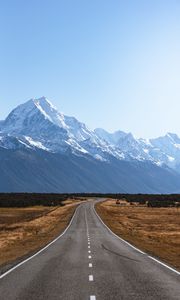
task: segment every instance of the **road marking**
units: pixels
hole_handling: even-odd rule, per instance
[[[91,253],[91,250],[89,250],[88,253]]]
[[[146,253],[137,248],[125,240],[121,238],[117,235],[105,224],[101,218],[97,213],[93,204],[93,209],[96,215],[104,226],[109,230],[109,232],[125,243],[129,246],[134,249],[140,253],[149,256],[147,257],[153,260],[167,268],[179,275],[180,275],[180,272],[173,268],[158,260],[151,256],[150,256]]]
[[[93,256],[88,256],[89,259],[93,258],[91,257]]]
[[[94,281],[93,275],[89,275],[89,281]]]
[[[128,242],[125,240],[121,238],[117,235],[105,224],[101,218],[97,213],[93,205],[93,209],[96,215],[104,226],[108,229],[108,231],[122,241],[127,244],[134,249],[142,254],[146,254],[144,252],[132,245]]]
[[[92,295],[91,297],[90,295],[90,300],[96,300],[96,296]]]
[[[90,245],[90,242],[87,243]]]
[[[89,263],[89,267],[91,268],[92,267],[92,263]]]
[[[151,256],[148,256],[149,258],[164,266],[174,272],[178,274],[179,275],[180,275],[180,271],[179,273],[178,271],[174,269],[162,262],[158,260]]]
[[[49,247],[53,244],[65,234],[71,225],[74,219],[76,214],[77,214],[77,210],[79,209],[80,205],[76,208],[76,209],[72,218],[71,219],[70,223],[69,224],[63,232],[62,234],[61,234],[51,242],[43,248],[37,252],[33,255],[29,257],[23,261],[19,263],[12,268],[7,271],[1,275],[0,274],[0,279],[4,278],[6,276],[13,271],[19,267],[32,259],[38,255]]]
[[[87,247],[90,248],[90,246]]]

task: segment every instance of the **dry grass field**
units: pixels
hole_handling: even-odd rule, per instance
[[[2,266],[15,260],[18,258],[33,252],[49,242],[63,231],[69,222],[76,207],[76,205],[79,201],[66,200],[68,201],[64,201],[65,206],[52,207],[36,206],[24,208],[0,208],[0,265]]]
[[[180,270],[180,208],[149,208],[145,206],[136,204],[132,205],[122,200],[120,205],[116,205],[115,200],[108,200],[108,201],[100,203],[96,205],[96,210],[103,220],[111,229],[115,233],[139,248],[159,258]]]

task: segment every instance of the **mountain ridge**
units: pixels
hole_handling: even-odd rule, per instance
[[[21,176],[26,163],[30,178],[32,176],[28,159],[36,160],[36,166],[41,175],[43,172],[42,160],[39,155],[39,163],[35,156],[40,154],[45,157],[44,164],[49,170],[49,180],[53,189],[53,182],[59,182],[60,178],[56,179],[50,165],[55,163],[55,158],[57,155],[62,164],[62,156],[67,162],[71,157],[72,168],[74,168],[76,176],[79,178],[79,187],[82,186],[81,182],[84,182],[84,191],[94,186],[94,190],[88,190],[89,192],[97,190],[93,177],[94,176],[104,192],[105,184],[112,192],[111,188],[117,191],[124,185],[126,190],[132,190],[131,187],[134,186],[134,191],[142,191],[161,192],[161,185],[163,191],[167,191],[165,184],[157,177],[160,172],[170,192],[180,190],[178,183],[180,178],[177,172],[180,172],[180,139],[177,134],[171,133],[167,133],[164,137],[160,137],[155,139],[136,139],[132,133],[126,133],[120,130],[113,133],[110,133],[101,128],[92,130],[74,117],[65,115],[59,112],[45,96],[37,99],[31,99],[12,110],[5,120],[0,121],[0,152],[2,156],[0,159],[5,169],[10,165],[6,165],[8,158],[16,168],[12,170],[14,181],[19,180],[22,186],[28,186]],[[141,180],[141,188],[139,187],[140,181],[133,177],[134,183],[130,181],[130,170],[137,174]],[[64,180],[66,169],[61,172],[57,170],[57,176],[60,176],[66,186],[70,189]],[[112,177],[105,178],[103,172],[103,168],[110,173]],[[1,170],[1,178],[4,173],[4,178],[8,177],[8,170]],[[47,174],[40,185],[41,187],[48,182],[48,176]],[[13,157],[18,157],[19,166],[13,161]],[[93,173],[93,175],[85,170],[86,164]],[[154,181],[151,188],[152,175],[156,178],[157,184]],[[112,173],[117,174],[117,182],[115,178]],[[17,169],[21,170],[21,174],[18,174]],[[98,178],[98,173],[104,181]],[[82,166],[77,165],[81,160]],[[12,182],[11,187],[13,186],[13,180],[7,179]],[[123,168],[125,163],[127,171]],[[67,163],[68,169],[71,163]],[[143,171],[145,179],[142,178]],[[34,188],[38,189],[35,183]],[[122,167],[122,177],[120,172]],[[145,183],[143,189],[143,179]],[[23,161],[26,156],[26,162]],[[168,181],[172,183],[169,186]],[[91,160],[91,164],[87,163]],[[97,170],[93,166],[97,166]],[[116,165],[119,167],[118,171]]]
[[[102,128],[98,128],[94,130],[90,130],[85,124],[79,121],[75,117],[65,115],[59,112],[53,104],[46,97],[42,97],[37,99],[31,99],[13,109],[4,121],[0,121],[0,138],[3,135],[10,135],[17,138],[28,137],[23,139],[25,144],[28,139],[27,147],[31,144],[41,146],[44,150],[56,152],[65,152],[69,147],[73,149],[74,153],[88,153],[94,157],[94,158],[104,160],[109,154],[119,159],[132,160],[130,159],[145,160],[149,160],[157,165],[161,165],[165,164],[179,172],[180,156],[180,139],[176,133],[168,133],[164,136],[152,139],[135,138],[131,132],[127,133],[120,130],[110,133]]]

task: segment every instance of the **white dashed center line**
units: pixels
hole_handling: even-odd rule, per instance
[[[88,249],[90,249],[90,238],[88,225],[87,218],[86,209],[85,212],[85,217],[86,227],[87,233],[88,245]],[[89,279],[90,283],[92,281],[94,281],[94,279],[93,275],[89,275]],[[90,300],[96,300],[96,296],[94,295],[90,295]],[[92,263],[89,263],[89,268],[92,268]],[[93,257],[90,255],[87,257],[90,259]],[[88,250],[89,255],[91,252],[91,250]]]
[[[89,275],[89,281],[93,281],[94,280],[93,275]]]

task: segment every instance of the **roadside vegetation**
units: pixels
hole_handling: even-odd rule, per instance
[[[68,199],[69,198],[68,194],[52,194],[34,193],[0,193],[0,207],[25,207],[42,205],[43,206],[61,206],[63,205],[63,201]]]
[[[98,213],[103,220],[112,231],[124,239],[128,241],[142,250],[161,259],[170,265],[171,265],[180,270],[180,208],[176,200],[171,202],[165,201],[163,196],[156,201],[155,195],[151,196],[153,198],[143,201],[143,197],[139,200],[138,195],[132,197],[133,201],[128,200],[124,197],[121,199],[109,199],[96,205],[96,209]],[[150,200],[154,205],[150,206],[148,200]]]
[[[0,266],[5,267],[18,259],[33,253],[47,244],[62,232],[68,224],[78,203],[89,198],[108,198],[109,200],[96,206],[97,211],[110,228],[117,234],[142,249],[165,260],[170,264],[180,269],[180,195],[174,195],[112,194],[86,193],[66,194],[19,193],[0,193]],[[118,200],[121,204],[115,204]]]
[[[0,207],[0,266],[3,267],[14,261],[18,259],[26,256],[33,253],[44,246],[52,240],[62,232],[66,227],[68,225],[77,205],[81,201],[77,200],[67,199],[68,200],[63,200],[59,206],[42,206],[14,207]]]
[[[138,202],[139,204],[143,204],[147,203],[150,206],[157,207],[161,207],[176,206],[180,205],[180,194],[169,194],[165,195],[155,194],[111,194],[107,193],[105,194],[100,193],[72,193],[66,194],[44,193],[0,193],[0,207],[25,207],[41,205],[46,206],[56,206],[63,205],[63,201],[69,199],[76,200],[80,200],[88,198],[99,198],[126,199],[127,202],[131,203]]]

